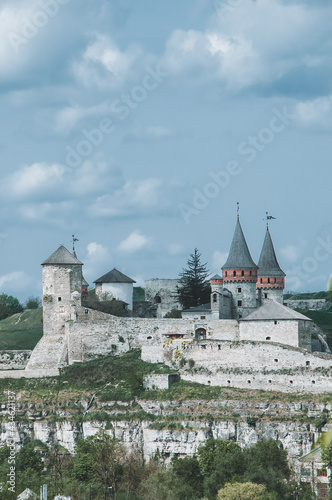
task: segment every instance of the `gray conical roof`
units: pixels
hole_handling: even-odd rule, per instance
[[[240,222],[238,218],[232,242],[229,254],[226,262],[222,268],[223,270],[246,269],[257,269],[257,265],[255,264],[250,254],[243,232]]]
[[[47,259],[41,264],[44,265],[69,265],[74,264],[78,265],[82,265],[84,264],[80,261],[69,251],[62,245],[60,245],[60,247]]]
[[[114,269],[109,272],[101,277],[94,281],[94,283],[136,283],[135,281],[121,272],[114,268]]]
[[[281,269],[277,260],[271,236],[268,227],[267,229],[262,249],[260,257],[258,264],[258,276],[263,277],[282,277],[286,276],[284,272]]]

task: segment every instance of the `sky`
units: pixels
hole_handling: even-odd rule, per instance
[[[220,273],[228,253],[236,223],[237,201],[240,207],[240,219],[252,257],[257,264],[266,231],[266,211],[271,215],[270,230],[280,266],[286,273],[286,291],[325,291],[332,269],[331,175],[332,77],[332,5],[330,1],[294,0],[117,0],[2,0],[0,7],[0,208],[0,292],[15,295],[23,302],[28,296],[42,296],[40,264],[62,244],[72,250],[72,234],[77,238],[76,255],[84,263],[83,272],[89,284],[115,267],[144,286],[146,278],[176,278],[196,246],[212,274]]]

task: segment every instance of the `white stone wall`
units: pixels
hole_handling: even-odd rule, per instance
[[[304,299],[300,300],[286,300],[284,301],[284,305],[286,305],[292,309],[301,309],[314,310],[318,310],[322,309],[327,306],[326,305],[326,299]]]
[[[133,283],[104,283],[102,284],[98,283],[95,288],[95,292],[97,296],[104,294],[110,294],[114,298],[122,301],[127,303],[130,310],[134,309],[133,308]]]
[[[268,341],[280,343],[297,347],[299,346],[299,329],[297,320],[265,320],[263,321],[241,321],[239,328],[241,340],[251,340],[260,342],[263,341]]]
[[[177,309],[181,310],[182,308],[181,304],[177,300],[175,296],[177,287],[179,283],[179,279],[165,279],[153,278],[145,281],[145,300],[154,303],[158,303],[157,313],[157,317],[160,318],[164,317],[165,314],[173,309]],[[158,297],[160,298],[161,302],[158,302]]]
[[[195,360],[197,367],[208,368],[210,372],[215,373],[221,369],[230,369],[234,368],[241,369],[245,371],[253,370],[272,371],[288,370],[296,368],[305,369],[308,367],[312,370],[320,368],[327,369],[332,369],[332,355],[324,353],[311,353],[304,349],[284,346],[267,342],[239,341],[241,342],[217,341],[203,341],[195,342],[182,349],[181,342],[173,340],[172,349],[179,349],[182,356],[187,359],[191,358]]]

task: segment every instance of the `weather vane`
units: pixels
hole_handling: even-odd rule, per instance
[[[79,241],[73,234],[72,236],[73,248],[73,252],[75,252],[75,242]]]
[[[262,220],[266,220],[267,228],[269,227],[269,222],[268,222],[269,220],[276,219],[275,217],[268,214],[268,212],[266,212],[266,218]]]

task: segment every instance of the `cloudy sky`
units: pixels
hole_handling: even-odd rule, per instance
[[[219,271],[227,256],[236,221],[236,205],[239,201],[241,221],[253,259],[257,262],[265,234],[265,212],[275,217],[270,226],[280,265],[287,274],[286,290],[309,291],[325,290],[332,268],[331,178],[332,72],[332,6],[330,0],[177,0],[2,0],[0,8],[0,151],[1,161],[0,292],[13,294],[23,300],[30,295],[41,295],[41,263],[62,243],[70,250],[72,233],[79,239],[76,248],[89,283],[115,267],[143,284],[145,278],[175,278],[196,246],[213,274]]]

